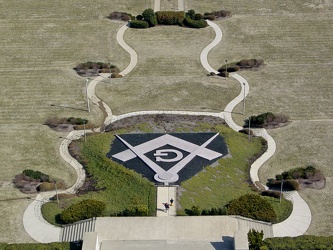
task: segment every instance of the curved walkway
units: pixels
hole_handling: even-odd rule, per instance
[[[244,78],[237,74],[232,75],[241,85],[241,93],[229,103],[221,113],[199,112],[167,111],[155,111],[135,112],[118,116],[113,116],[110,108],[95,95],[95,88],[98,82],[104,79],[109,74],[99,76],[92,80],[88,86],[87,93],[90,100],[101,108],[102,104],[107,114],[104,124],[108,124],[114,121],[130,116],[148,114],[176,114],[199,115],[217,116],[225,119],[226,123],[235,131],[239,131],[242,127],[238,126],[233,120],[231,115],[234,107],[240,103],[249,92],[249,86],[247,82]],[[42,204],[55,194],[55,192],[40,193],[36,199],[29,205],[24,214],[23,221],[24,226],[29,235],[37,241],[45,243],[55,241],[59,241],[60,228],[52,225],[48,223],[42,218],[40,209]],[[311,222],[311,212],[305,201],[301,198],[297,192],[293,192],[288,196],[293,203],[293,211],[288,219],[278,224],[273,225],[274,237],[289,236],[297,236],[305,233]],[[61,144],[60,149],[60,153],[64,160],[74,167],[78,176],[76,183],[70,188],[58,193],[72,193],[83,184],[85,176],[82,166],[68,153],[68,146],[72,140],[77,139],[83,136],[84,131],[72,131]],[[259,130],[254,130],[255,135],[264,137],[268,143],[268,149],[258,160],[251,165],[250,175],[253,182],[259,181],[258,175],[258,171],[262,164],[270,158],[274,154],[276,147],[275,142],[264,128]],[[222,32],[219,26],[209,20],[208,23],[214,30],[216,34],[215,39],[207,46],[203,50],[200,56],[201,63],[208,72],[213,72],[218,73],[208,64],[208,53],[222,40]],[[126,69],[120,73],[123,75],[128,74],[135,66],[137,62],[137,53],[125,43],[123,39],[123,35],[127,28],[126,24],[117,32],[117,40],[122,47],[130,53],[131,59],[130,63]]]

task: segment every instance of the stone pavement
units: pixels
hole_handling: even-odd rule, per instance
[[[240,103],[249,92],[249,86],[246,80],[238,74],[233,74],[232,77],[236,79],[240,84],[241,88],[240,94],[226,106],[225,111],[220,113],[198,112],[166,111],[157,111],[135,112],[116,117],[112,115],[111,109],[95,95],[95,88],[98,82],[104,79],[108,75],[102,75],[91,81],[88,87],[88,96],[91,101],[98,106],[103,105],[107,113],[105,124],[118,119],[136,114],[152,114],[171,113],[176,114],[207,115],[218,116],[224,118],[229,126],[237,131],[242,128],[234,123],[231,115],[234,107]],[[49,197],[54,195],[54,192],[39,194],[34,202],[30,204],[24,214],[23,221],[25,229],[31,237],[37,241],[45,243],[59,240],[60,229],[48,223],[42,218],[40,208],[42,203],[46,201]],[[274,236],[297,236],[305,233],[311,222],[311,212],[308,206],[296,191],[289,196],[294,205],[292,215],[286,220],[273,226]],[[78,174],[78,178],[74,186],[62,192],[75,192],[76,188],[82,184],[84,179],[84,172],[81,165],[68,154],[68,145],[70,141],[83,135],[83,131],[72,131],[60,146],[60,153],[64,160],[73,166]],[[175,215],[177,203],[166,213],[161,211],[163,203],[172,198],[177,201],[175,187],[159,187],[158,190],[157,218],[178,218],[173,216]],[[256,135],[263,136],[268,142],[268,150],[251,167],[250,173],[252,181],[259,181],[258,175],[258,171],[262,164],[270,158],[274,154],[276,146],[274,140],[268,134],[266,130],[255,130]],[[208,54],[212,48],[218,44],[222,38],[222,32],[218,25],[208,20],[208,24],[215,30],[216,36],[214,40],[201,52],[200,59],[204,68],[209,72],[217,72],[208,64]],[[131,61],[129,65],[121,74],[126,75],[134,68],[137,61],[137,56],[134,50],[129,47],[123,40],[123,35],[127,27],[122,27],[117,34],[117,40],[123,48],[124,48],[130,53]],[[195,220],[199,220],[197,224],[201,226],[206,217],[200,217],[194,218],[190,217],[182,218],[188,222]],[[216,232],[207,229],[208,236],[211,237]],[[194,229],[189,224],[187,229],[191,233]],[[148,229],[148,227],[141,227],[143,231]],[[212,223],[216,223],[216,219],[212,219]],[[146,218],[148,222],[152,218]],[[155,1],[155,8],[158,1]],[[142,222],[146,223],[144,218]],[[127,223],[120,223],[124,225]],[[165,242],[160,244],[166,244]]]
[[[177,186],[158,186],[157,189],[157,211],[156,216],[160,217],[161,216],[176,216],[177,200],[176,202],[177,196]],[[167,203],[169,203],[172,198],[174,201],[173,205],[166,211],[164,205],[162,204]]]

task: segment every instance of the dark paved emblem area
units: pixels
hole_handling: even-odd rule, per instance
[[[170,134],[154,133],[146,133],[144,134],[127,134],[117,135],[117,137],[113,142],[110,150],[107,154],[107,157],[121,164],[130,169],[134,170],[155,183],[163,184],[177,184],[190,178],[202,170],[205,166],[209,166],[220,158],[228,155],[228,150],[225,141],[219,134],[213,133],[174,133]]]

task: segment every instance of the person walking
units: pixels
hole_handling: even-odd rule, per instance
[[[173,203],[174,201],[171,197],[170,202],[170,206],[173,206]]]

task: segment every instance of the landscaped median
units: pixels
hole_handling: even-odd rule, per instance
[[[195,205],[202,210],[208,210],[214,208],[222,208],[243,194],[253,194],[259,197],[249,180],[249,166],[265,149],[265,141],[260,138],[253,138],[249,141],[246,135],[234,131],[226,126],[220,118],[202,118],[187,116],[161,116],[133,117],[118,121],[105,129],[109,132],[87,137],[87,143],[82,140],[73,142],[70,146],[70,150],[73,156],[82,163],[87,172],[87,178],[84,186],[78,190],[78,194],[74,196],[63,194],[59,196],[59,204],[55,201],[44,204],[42,210],[45,219],[51,223],[60,225],[65,222],[61,220],[63,211],[73,205],[88,199],[103,202],[106,206],[99,216],[154,216],[156,211],[156,191],[153,182],[143,177],[138,173],[123,166],[109,159],[106,155],[109,151],[116,134],[132,133],[141,131],[143,133],[159,131],[167,127],[170,133],[175,132],[218,132],[224,139],[228,147],[228,154],[210,166],[203,167],[201,171],[191,178],[181,183],[179,189],[179,195],[176,202],[179,215],[183,215]],[[277,222],[287,218],[291,211],[291,203],[285,200],[281,203],[275,198],[262,196],[261,198],[270,203],[276,215],[272,222]],[[146,122],[137,122],[143,118]]]

